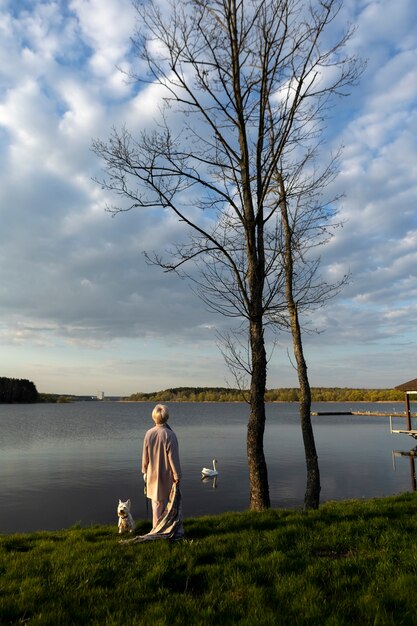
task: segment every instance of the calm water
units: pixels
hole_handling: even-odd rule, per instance
[[[117,500],[131,498],[134,519],[145,519],[147,514],[140,473],[141,448],[145,431],[152,426],[150,415],[153,405],[145,403],[82,402],[56,405],[0,405],[0,532],[20,532],[41,529],[49,530],[67,527],[76,523],[117,523],[116,512]],[[246,446],[247,405],[238,403],[170,403],[171,426],[178,435],[183,475],[184,516],[196,516],[232,510],[243,510],[248,507],[249,495]],[[390,435],[388,417],[320,416],[313,418],[322,482],[321,500],[369,497],[387,495],[413,489],[410,459],[392,453],[410,450],[415,442],[406,435]],[[302,506],[305,486],[305,465],[297,404],[268,404],[265,445],[268,467],[272,507],[297,507]],[[404,411],[404,404],[332,404],[314,405],[313,410],[362,410]],[[212,481],[201,482],[200,471],[203,466],[210,466],[213,458],[218,459],[219,476],[214,489]],[[402,427],[404,420],[397,420],[398,427]]]

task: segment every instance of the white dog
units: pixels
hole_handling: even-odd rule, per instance
[[[131,503],[129,498],[126,502],[123,502],[119,499],[117,510],[119,520],[118,524],[119,534],[127,532],[133,533],[135,529],[135,526],[133,518],[130,512]]]

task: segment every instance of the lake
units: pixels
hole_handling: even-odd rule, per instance
[[[116,508],[119,499],[131,499],[134,520],[144,519],[148,516],[140,469],[142,444],[145,431],[152,426],[150,415],[154,404],[98,401],[66,404],[0,405],[0,533],[61,529],[78,523],[84,526],[96,523],[117,524]],[[360,498],[389,495],[413,489],[413,458],[398,455],[413,448],[415,441],[405,435],[391,435],[389,427],[388,413],[405,411],[402,403],[377,404],[351,403],[315,403],[312,411],[386,411],[387,417],[325,415],[312,417],[320,466],[322,487],[321,500]],[[248,508],[249,492],[246,446],[247,405],[243,403],[168,403],[171,415],[169,423],[178,436],[183,474],[182,487],[184,517],[198,516]],[[267,405],[265,444],[272,508],[301,507],[303,503],[306,475],[297,403],[272,403]],[[201,482],[202,466],[210,467],[213,457],[218,460],[219,477],[214,485],[212,480]],[[405,421],[397,418],[396,425],[403,427]]]

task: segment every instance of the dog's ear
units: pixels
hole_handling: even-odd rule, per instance
[[[119,498],[119,504],[122,504],[122,502]]]
[[[126,503],[129,507],[131,504],[130,499],[128,499]]]

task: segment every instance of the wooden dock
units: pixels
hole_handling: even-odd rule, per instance
[[[413,429],[394,429],[392,423],[392,417],[395,415],[390,415],[390,430],[391,434],[405,434],[414,438],[415,439],[417,439],[417,430]],[[404,418],[404,415],[400,416]]]
[[[404,418],[406,417],[405,413],[392,413],[373,411],[319,411],[317,412],[312,412],[311,415],[314,416],[350,415],[363,416],[372,416],[393,417]],[[417,413],[413,413],[415,414],[411,414],[411,417],[417,417]]]
[[[324,412],[312,412],[311,415],[314,416],[336,415],[351,415],[354,414],[350,411],[342,411],[336,412],[338,411],[334,411],[326,412],[328,411]]]
[[[412,428],[408,429],[401,428],[397,429],[393,428],[392,421],[392,417],[401,418],[405,418],[408,416],[404,413],[390,413],[385,412],[355,411],[321,411],[317,412],[312,412],[311,415],[314,416],[337,416],[344,415],[367,416],[382,416],[389,417],[390,423],[390,434],[405,434],[417,440],[417,430]],[[412,413],[414,414],[410,414],[410,418],[417,418],[417,413]]]
[[[395,429],[391,429],[391,434],[405,434],[414,438],[415,439],[417,439],[417,430],[405,430]]]

